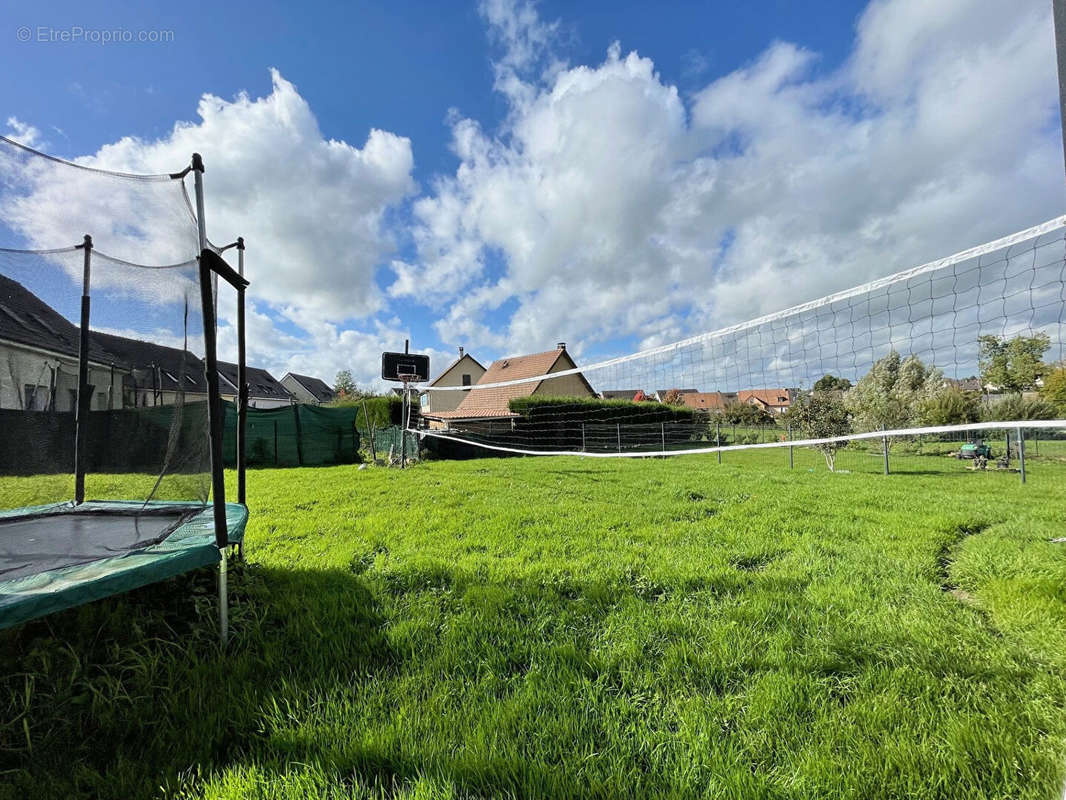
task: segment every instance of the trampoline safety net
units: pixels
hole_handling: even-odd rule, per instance
[[[181,175],[129,176],[59,161],[6,139],[0,140],[0,243],[22,245],[0,250],[0,510],[73,500],[76,456],[85,472],[85,499],[207,503],[210,491],[210,451],[196,224]],[[83,418],[79,426],[79,357],[84,288],[89,298],[88,366]]]

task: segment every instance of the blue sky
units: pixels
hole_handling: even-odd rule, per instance
[[[1063,203],[1050,16],[1043,2],[917,2],[637,3],[488,1],[467,3],[337,3],[307,8],[289,3],[85,3],[57,2],[7,11],[0,65],[11,79],[2,90],[10,132],[51,153],[113,168],[179,169],[190,144],[202,150],[208,165],[208,227],[216,242],[247,234],[257,335],[251,355],[267,368],[332,375],[343,366],[370,382],[379,352],[407,334],[441,361],[461,343],[484,360],[567,341],[585,358],[650,346],[805,300],[984,241],[1061,213]],[[173,41],[147,44],[41,41],[77,27],[97,31],[166,31]],[[31,29],[30,42],[16,41],[21,26]]]

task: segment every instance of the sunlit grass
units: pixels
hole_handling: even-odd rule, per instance
[[[817,453],[797,449],[792,471],[784,451],[633,461],[519,459],[426,463],[406,471],[350,467],[253,471],[249,477],[248,564],[232,573],[234,641],[224,654],[217,643],[213,575],[207,571],[0,633],[0,797],[485,797],[873,797],[1048,798],[1061,788],[1066,745],[1066,547],[1048,541],[1066,534],[1066,464],[1035,460],[1025,487],[1014,472],[974,472],[948,457],[893,455],[894,474],[884,477],[877,454],[845,452],[832,476]],[[63,492],[48,481],[3,480],[0,489],[29,503],[35,492]],[[102,476],[89,486],[94,497],[130,489],[122,477]]]

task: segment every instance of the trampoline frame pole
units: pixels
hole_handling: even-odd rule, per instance
[[[238,411],[236,439],[238,482],[238,503],[246,505],[246,432],[248,397],[248,388],[246,368],[245,299],[245,288],[241,287],[237,291],[238,295],[237,322],[238,354]],[[244,266],[245,246],[243,237],[237,238],[238,261],[238,275],[244,277]],[[243,554],[242,545],[238,545],[238,554]]]
[[[221,551],[229,545],[226,513],[225,487],[222,456],[222,427],[220,394],[217,365],[215,315],[212,269],[206,257],[207,243],[204,214],[203,164],[200,154],[194,153],[192,157],[198,228],[201,250],[199,260],[199,271],[203,325],[205,371],[208,393],[209,441],[211,458],[212,494],[216,545]]]
[[[81,247],[84,251],[83,272],[83,292],[81,297],[79,355],[79,376],[77,398],[75,437],[75,503],[79,505],[85,501],[85,439],[87,431],[87,423],[88,409],[91,403],[91,391],[88,384],[89,375],[88,364],[89,354],[90,294],[92,237],[85,233]]]

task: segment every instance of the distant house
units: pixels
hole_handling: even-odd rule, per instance
[[[658,402],[665,402],[666,397],[670,392],[677,391],[682,395],[698,393],[698,389],[690,388],[688,389],[662,389],[656,390],[654,397]]]
[[[457,358],[448,365],[427,387],[422,394],[422,413],[454,411],[469,392],[434,390],[434,387],[474,386],[486,372],[485,367],[460,346]]]
[[[978,377],[970,377],[963,379],[958,379],[946,378],[945,383],[949,386],[956,388],[962,391],[966,391],[978,393],[984,393],[986,388]]]
[[[294,399],[284,386],[266,370],[253,367],[246,367],[246,379],[249,387],[248,408],[268,409],[286,406],[294,404]],[[239,385],[238,376],[238,365],[226,362],[218,362],[222,397],[232,402],[236,402]]]
[[[0,409],[75,411],[77,397],[80,333],[78,328],[18,282],[0,275]],[[123,406],[122,386],[129,369],[116,355],[102,348],[95,333],[90,341],[89,360],[89,382],[93,389],[90,408],[95,411]]]
[[[792,396],[791,390],[784,388],[742,390],[737,393],[737,401],[743,403],[759,407],[775,415],[783,413],[788,410],[791,404]]]
[[[607,400],[627,400],[632,401],[636,400],[638,394],[644,396],[643,391],[638,389],[625,389],[621,390],[605,390],[600,393],[601,398]]]
[[[691,392],[680,395],[684,406],[695,410],[714,411],[723,411],[728,404],[738,401],[738,394],[729,392]]]
[[[514,419],[517,415],[510,411],[509,402],[513,399],[532,396],[596,397],[596,393],[582,374],[580,372],[556,378],[549,378],[512,385],[467,392],[455,410],[423,412],[431,427],[444,428],[473,423]],[[555,350],[529,355],[508,357],[493,362],[475,386],[532,378],[578,368],[566,350],[565,343],[560,342]]]
[[[287,373],[280,381],[282,385],[295,399],[299,403],[320,405],[331,401],[336,398],[336,394],[330,386],[320,379],[308,376]]]
[[[207,387],[204,363],[198,356],[184,350],[121,336],[92,331],[90,335],[91,341],[115,356],[117,360],[129,366],[130,370],[123,387],[123,407],[142,407],[174,404],[179,394],[183,392],[185,401],[192,402],[207,400]]]

